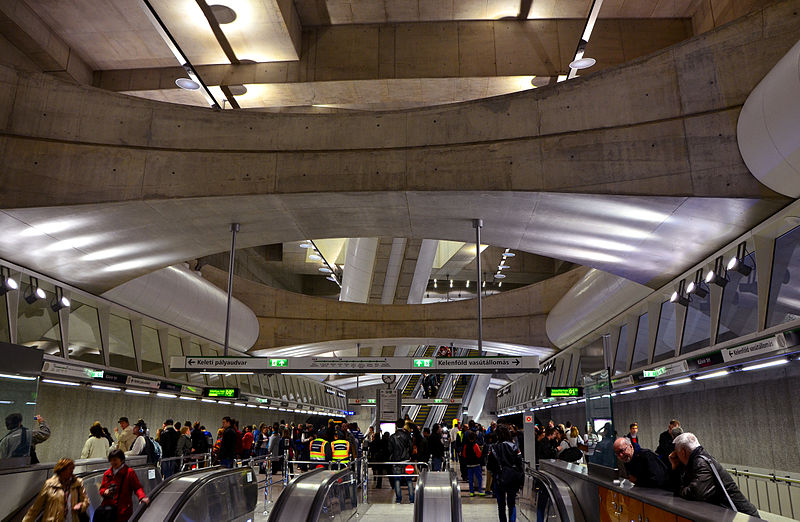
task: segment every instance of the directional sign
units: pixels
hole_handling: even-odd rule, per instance
[[[426,358],[400,357],[296,357],[282,358],[250,357],[171,357],[170,370],[174,372],[201,372],[224,373],[249,372],[269,373],[273,372],[290,373],[310,373],[317,372],[321,374],[336,373],[419,373],[423,372],[462,373],[466,374],[502,372],[507,373],[538,371],[538,356],[515,357],[501,356],[492,357],[448,357]]]

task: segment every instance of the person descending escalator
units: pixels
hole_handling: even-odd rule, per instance
[[[516,497],[517,493],[524,483],[524,468],[521,454],[508,428],[501,424],[493,433],[497,441],[492,445],[487,463],[487,467],[493,474],[494,491],[498,505],[499,522],[516,522]],[[508,510],[508,518],[506,514],[506,506]]]

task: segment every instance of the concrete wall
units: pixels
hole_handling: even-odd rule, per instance
[[[177,422],[199,421],[213,433],[221,424],[222,417],[227,415],[240,420],[240,425],[267,423],[283,420],[290,422],[305,421],[305,415],[268,410],[212,404],[202,402],[139,396],[116,392],[106,392],[83,387],[78,388],[41,384],[39,390],[36,412],[48,422],[52,432],[50,439],[37,447],[37,454],[42,462],[53,462],[62,457],[78,458],[85,441],[89,436],[88,429],[97,420],[112,431],[119,417],[126,416],[133,422],[142,417],[146,421],[153,434],[168,417]]]
[[[625,435],[631,422],[638,422],[642,447],[656,449],[660,432],[665,430],[670,419],[675,418],[680,421],[684,430],[694,433],[706,449],[721,462],[779,471],[800,472],[800,364],[794,362],[779,369],[734,374],[718,379],[633,394],[623,398],[615,397],[613,406],[615,423],[619,435]],[[564,407],[535,412],[544,423],[552,417],[557,423],[572,422],[584,426],[586,414],[582,408]]]

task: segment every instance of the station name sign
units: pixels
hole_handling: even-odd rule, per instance
[[[583,387],[571,387],[561,388],[551,387],[547,387],[547,396],[552,398],[559,397],[579,397],[583,396]]]
[[[328,373],[435,373],[440,372],[474,374],[472,373],[523,372],[539,371],[539,360],[537,356],[496,356],[492,357],[451,357],[429,358],[397,357],[298,357],[280,358],[258,357],[171,357],[170,370],[177,372],[195,372],[228,373],[245,372],[270,373],[274,372],[287,373],[307,373],[311,372]]]

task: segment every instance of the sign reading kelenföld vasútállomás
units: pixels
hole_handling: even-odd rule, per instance
[[[742,345],[721,349],[723,360],[726,362],[748,358],[777,350],[781,348],[775,336],[768,338]]]

